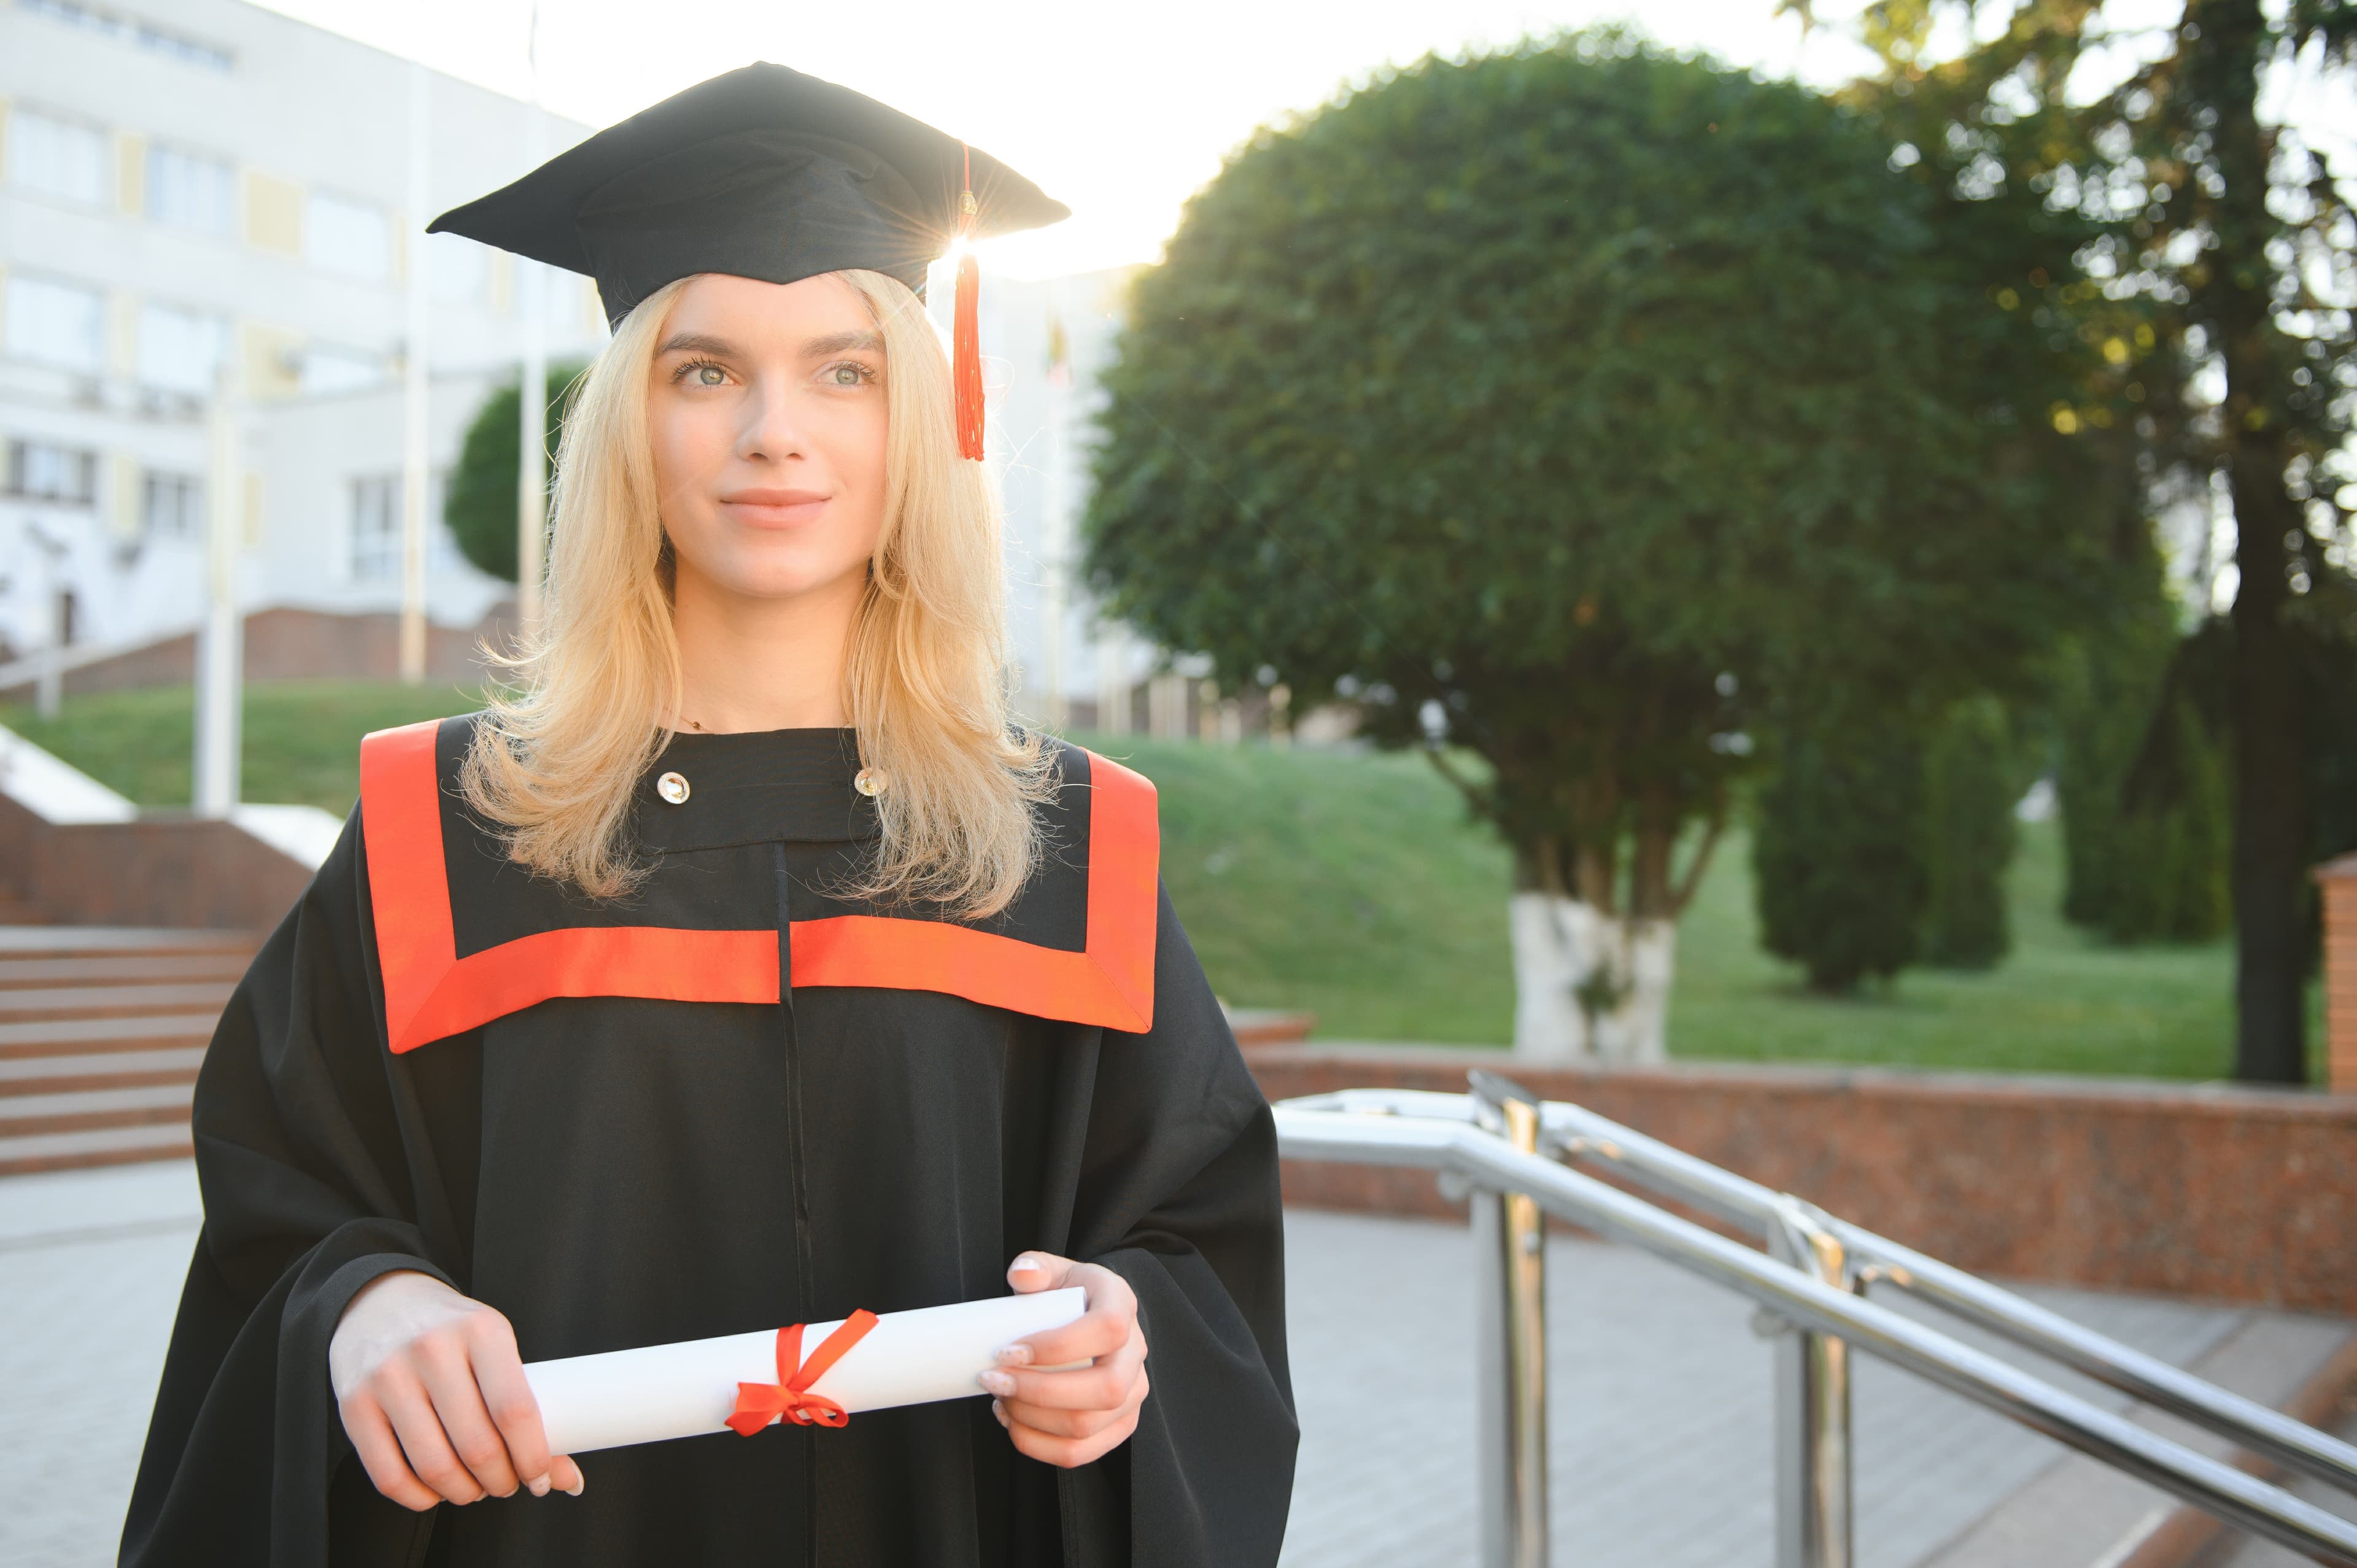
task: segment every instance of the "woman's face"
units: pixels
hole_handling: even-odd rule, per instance
[[[863,299],[845,281],[824,274],[781,285],[722,274],[693,277],[677,296],[652,363],[647,406],[661,519],[683,578],[691,575],[726,594],[765,599],[794,598],[841,585],[863,570],[877,542],[885,507],[887,413],[883,341]]]

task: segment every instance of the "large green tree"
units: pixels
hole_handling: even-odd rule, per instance
[[[2140,26],[2148,13],[2083,0],[1883,0],[1865,12],[1865,37],[1885,58],[1885,77],[1863,96],[1893,118],[1914,120],[1924,175],[1976,190],[2009,187],[2100,226],[2072,273],[2112,312],[2139,312],[2141,332],[2110,338],[2143,410],[2136,425],[2154,497],[2222,498],[2234,530],[2227,674],[2233,822],[2231,879],[2237,938],[2237,1075],[2249,1080],[2298,1081],[2305,1075],[2302,984],[2310,949],[2305,872],[2319,849],[2317,804],[2309,790],[2319,745],[2303,703],[2298,600],[2349,570],[2350,523],[2339,496],[2352,474],[2346,454],[2357,352],[2351,315],[2357,220],[2338,177],[2292,127],[2270,119],[2264,101],[2270,79],[2345,79],[2357,37],[2357,8],[2338,0],[2188,0],[2158,27]],[[1951,60],[1928,64],[1927,50],[1943,20],[1961,22],[1984,41]],[[2039,306],[2057,331],[2103,332],[2068,299],[2049,296]]]
[[[1996,272],[2066,267],[2088,226],[2035,202],[1971,199],[1893,169],[1891,139],[1873,120],[1801,88],[1669,55],[1605,31],[1459,61],[1427,60],[1253,140],[1191,204],[1162,264],[1139,279],[1108,389],[1086,534],[1090,573],[1114,611],[1169,648],[1208,654],[1223,682],[1285,681],[1302,697],[1349,701],[1379,743],[1426,746],[1513,848],[1518,1043],[1541,1055],[1659,1056],[1677,914],[1699,880],[1764,701],[1839,690],[1870,705],[1935,701],[2009,679],[2103,588],[2123,513],[2090,429],[2064,429],[2049,411],[2079,398],[2100,352],[1997,302]]]

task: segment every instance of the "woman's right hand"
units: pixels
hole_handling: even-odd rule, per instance
[[[375,1487],[385,1496],[414,1510],[511,1494],[521,1487],[541,1497],[553,1487],[580,1495],[582,1475],[571,1457],[550,1455],[535,1399],[525,1379],[512,1328],[502,1314],[417,1271],[396,1271],[379,1277],[355,1295],[339,1319],[328,1350],[330,1379],[346,1431]]]

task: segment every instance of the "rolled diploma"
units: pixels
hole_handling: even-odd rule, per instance
[[[522,1369],[539,1405],[551,1454],[567,1455],[725,1431],[741,1382],[776,1384],[778,1331],[770,1330],[530,1363]],[[995,1366],[997,1350],[1017,1338],[1065,1326],[1083,1315],[1086,1292],[1075,1287],[881,1315],[873,1328],[811,1386],[851,1412],[979,1395],[978,1375]],[[841,1325],[837,1320],[809,1325],[801,1342],[805,1359]]]

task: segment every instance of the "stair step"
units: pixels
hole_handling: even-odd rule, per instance
[[[0,1138],[0,1176],[192,1157],[194,1145],[186,1126],[141,1126]]]
[[[244,931],[59,926],[41,923],[37,912],[0,892],[0,1176],[191,1157],[194,1149],[189,1122],[195,1080],[220,1016],[259,943]]]
[[[89,1055],[0,1060],[0,1098],[113,1088],[194,1084],[206,1051],[199,1047],[124,1052],[92,1058]]]
[[[101,1055],[124,1051],[139,1051],[209,1043],[218,1021],[218,1014],[170,1015],[119,1019],[75,1019],[0,1024],[0,1061],[50,1057]]]
[[[246,954],[233,952],[185,954],[173,952],[75,958],[0,958],[0,991],[100,983],[116,983],[137,985],[239,981],[251,960]]]
[[[156,1125],[177,1126],[185,1131],[190,1121],[191,1085],[92,1090],[75,1093],[33,1095],[0,1101],[0,1137],[19,1137],[52,1133]]]
[[[188,1012],[206,1007],[217,1012],[228,1003],[234,986],[220,983],[27,988],[0,990],[0,1021],[14,1022],[75,1017],[119,1017],[156,1013]]]
[[[199,1066],[152,1069],[49,1076],[35,1081],[0,1078],[0,1126],[5,1126],[12,1098],[49,1092],[97,1090],[116,1088],[138,1088],[177,1086],[192,1088],[199,1077]]]
[[[251,955],[260,945],[254,934],[234,930],[147,928],[0,924],[0,957],[108,956],[145,950],[184,954],[200,952],[239,952]]]

